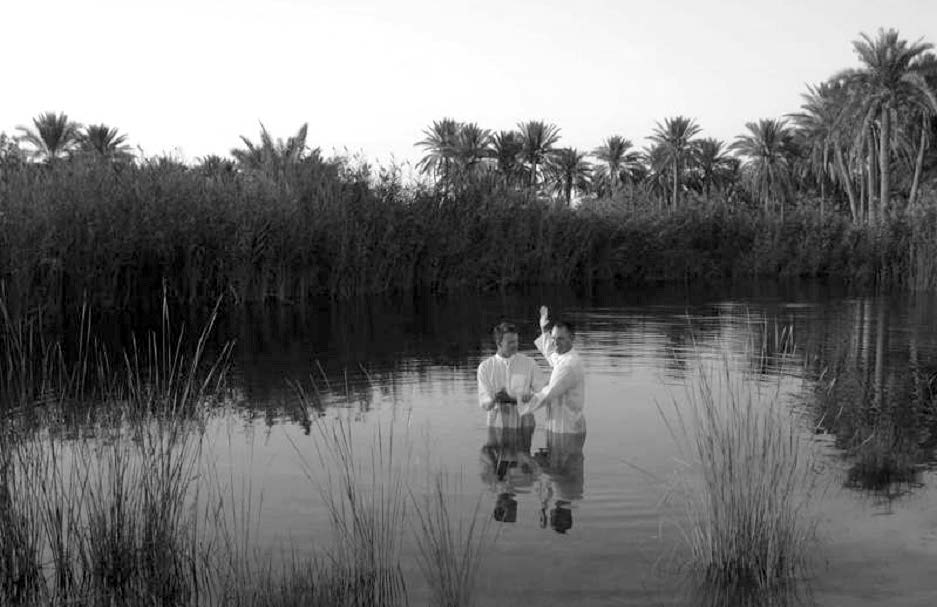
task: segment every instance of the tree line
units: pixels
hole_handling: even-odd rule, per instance
[[[560,145],[560,127],[542,120],[521,121],[514,130],[493,131],[448,117],[432,122],[416,145],[424,151],[416,169],[445,197],[479,184],[521,190],[569,204],[575,199],[614,199],[637,206],[639,200],[675,210],[687,196],[727,203],[750,202],[781,213],[793,202],[808,198],[822,210],[842,208],[857,223],[874,223],[892,209],[894,195],[909,206],[918,201],[923,189],[932,185],[937,159],[930,146],[937,132],[937,59],[929,42],[903,40],[897,31],[880,29],[875,37],[863,33],[852,43],[861,66],[842,70],[821,83],[807,87],[800,109],[782,117],[747,122],[746,131],[730,142],[700,136],[702,128],[692,117],[672,116],[658,122],[645,147],[638,149],[631,139],[615,133],[589,152]],[[134,158],[123,134],[104,124],[81,126],[62,113],[47,112],[34,118],[32,126],[21,126],[17,137],[0,136],[0,155],[51,162],[80,154],[124,163]],[[307,147],[307,125],[285,141],[275,140],[262,125],[258,143],[241,136],[244,147],[231,150],[233,160],[214,155],[199,159],[202,167],[281,174],[308,156],[320,157],[320,150]]]
[[[896,30],[879,30],[875,38],[863,33],[852,45],[862,65],[841,71],[820,84],[809,86],[799,110],[782,117],[747,122],[745,132],[729,142],[700,137],[701,125],[686,116],[669,117],[659,122],[642,150],[626,137],[613,134],[591,151],[559,146],[560,128],[544,121],[521,122],[514,130],[496,132],[449,118],[433,122],[417,145],[426,150],[418,168],[445,192],[460,188],[467,181],[493,177],[505,184],[539,190],[569,203],[574,195],[603,198],[622,196],[633,201],[637,193],[675,209],[685,192],[693,192],[708,201],[736,202],[744,198],[781,213],[794,200],[810,197],[821,207],[843,207],[855,222],[875,222],[891,210],[894,194],[910,205],[918,201],[923,185],[934,177],[935,159],[930,147],[937,130],[937,61],[930,43],[904,41]]]
[[[931,144],[936,133],[935,60],[928,42],[908,43],[890,29],[853,43],[862,64],[807,89],[800,110],[783,117],[752,122],[732,143],[703,137],[696,121],[679,115],[661,120],[641,150],[622,135],[612,135],[590,152],[561,147],[560,128],[543,120],[523,122],[514,130],[496,132],[448,118],[432,122],[416,145],[423,149],[418,182],[405,181],[401,166],[371,166],[346,157],[327,158],[309,144],[306,124],[286,140],[273,137],[262,124],[259,139],[244,138],[229,156],[208,156],[189,166],[168,157],[143,157],[127,145],[127,136],[109,125],[82,126],[61,113],[42,113],[13,137],[0,134],[0,299],[19,309],[73,309],[88,297],[99,307],[125,308],[141,301],[158,301],[164,291],[182,301],[205,303],[226,292],[238,301],[297,301],[314,294],[341,297],[411,290],[485,289],[537,284],[645,283],[664,280],[731,279],[743,276],[837,278],[848,282],[918,289],[937,289],[937,193],[937,157]]]

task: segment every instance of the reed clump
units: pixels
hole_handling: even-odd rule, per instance
[[[481,514],[481,497],[477,500],[473,510],[465,512],[458,500],[459,491],[446,471],[439,470],[432,475],[427,486],[418,486],[411,474],[411,444],[407,436],[401,437],[393,422],[385,429],[382,425],[369,436],[363,436],[342,418],[332,420],[317,414],[312,420],[320,471],[316,474],[300,452],[308,478],[319,489],[331,516],[334,540],[327,560],[331,592],[355,598],[355,605],[407,605],[409,595],[399,563],[403,543],[409,539],[416,548],[419,567],[429,587],[432,604],[444,607],[469,607],[475,604],[475,592],[483,557],[494,541],[489,520]],[[308,411],[317,410],[318,403],[311,400],[300,384],[295,384],[302,409]],[[407,524],[408,506],[412,520]]]
[[[481,517],[481,500],[476,501],[474,508],[466,520],[459,513],[458,505],[453,498],[454,490],[448,477],[444,472],[436,472],[427,493],[419,497],[411,491],[411,500],[416,513],[417,523],[414,529],[420,568],[431,590],[432,604],[441,607],[470,607],[476,604],[476,588],[484,555],[491,548],[494,538],[491,532],[491,518]]]
[[[203,361],[205,345],[215,317],[208,323],[192,349],[170,335],[166,317],[163,335],[148,338],[149,347],[112,357],[92,337],[91,326],[83,321],[80,341],[68,355],[60,342],[48,339],[36,317],[13,321],[7,313],[0,328],[7,339],[2,348],[5,404],[0,431],[0,523],[4,539],[0,565],[0,602],[16,604],[187,604],[196,602],[205,583],[196,510],[203,423],[209,398],[221,385],[226,368],[227,348],[211,363]]]
[[[871,426],[856,428],[855,434],[847,439],[850,446],[846,455],[852,462],[847,472],[846,487],[877,493],[888,492],[896,488],[900,491],[904,488],[919,485],[922,468],[927,458],[926,452],[890,420],[884,419]]]
[[[685,405],[674,403],[673,415],[662,414],[688,468],[673,490],[686,509],[686,522],[680,527],[689,549],[688,567],[717,588],[753,588],[773,592],[800,579],[807,571],[810,551],[815,544],[817,519],[811,508],[818,486],[812,446],[805,437],[796,415],[785,404],[779,384],[767,387],[734,371],[727,353],[710,366],[701,361],[696,377],[689,386]]]
[[[318,489],[330,515],[332,538],[327,555],[323,588],[333,599],[335,605],[374,606],[394,607],[407,604],[407,590],[400,564],[401,547],[404,535],[406,511],[406,460],[401,461],[393,431],[385,433],[380,429],[366,444],[366,453],[359,455],[356,440],[351,424],[341,419],[329,421],[321,418],[316,420],[315,447],[318,463],[315,469],[295,443],[305,473],[311,484]],[[324,480],[316,471],[324,472]]]

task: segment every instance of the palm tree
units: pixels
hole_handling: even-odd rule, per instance
[[[431,127],[424,130],[424,139],[414,144],[425,149],[426,153],[417,165],[417,168],[421,174],[429,174],[435,179],[446,183],[451,180],[455,158],[455,153],[458,143],[460,124],[452,118],[443,118],[442,120],[434,121]]]
[[[766,213],[769,208],[769,202],[773,200],[781,202],[782,218],[784,210],[783,202],[792,187],[791,174],[791,167],[794,155],[794,147],[792,134],[785,120],[760,119],[757,123],[746,123],[748,133],[738,136],[730,148],[744,159],[744,168],[747,173],[753,193],[762,200]]]
[[[848,149],[854,135],[850,134],[850,115],[845,88],[841,81],[831,80],[816,86],[808,86],[808,92],[802,95],[803,103],[800,112],[789,115],[796,125],[800,138],[808,151],[813,172],[824,184],[823,177],[828,175],[834,183],[839,183],[846,192],[853,221],[859,222],[859,214],[852,173],[845,159],[844,149]],[[821,205],[823,195],[821,191]]]
[[[481,128],[475,123],[467,123],[460,126],[454,147],[453,154],[458,164],[460,175],[467,178],[471,178],[477,176],[481,170],[485,168],[486,163],[492,154],[490,146],[491,140],[491,130]]]
[[[608,184],[608,190],[610,195],[614,196],[620,188],[623,176],[629,175],[635,163],[639,160],[640,154],[634,149],[631,141],[618,135],[609,136],[599,147],[594,149],[592,153],[600,162],[598,169],[599,179]]]
[[[572,148],[562,148],[554,152],[549,159],[547,164],[553,187],[554,193],[562,195],[566,205],[570,206],[573,191],[586,192],[590,186],[592,169],[591,165],[586,159],[587,154]]]
[[[538,168],[546,162],[554,152],[554,146],[559,140],[559,129],[555,125],[541,121],[530,121],[518,124],[522,146],[519,158],[527,165],[529,172],[529,185],[531,189],[536,188],[538,177]]]
[[[931,122],[936,113],[928,104],[921,104],[918,110],[919,114],[918,139],[917,151],[914,163],[913,175],[908,200],[909,206],[916,202],[923,170],[925,152],[930,145],[932,132],[931,127]],[[918,67],[932,91],[937,87],[937,56],[929,53],[922,56]]]
[[[69,120],[66,114],[60,113],[46,112],[33,119],[33,128],[18,125],[17,129],[23,133],[19,139],[35,147],[31,154],[35,158],[43,159],[50,163],[54,162],[58,158],[70,152],[80,140],[80,124]]]
[[[878,116],[878,152],[880,197],[879,195],[880,215],[884,216],[890,202],[891,178],[890,168],[894,144],[893,131],[893,118],[900,104],[910,102],[928,106],[937,112],[937,97],[920,72],[920,59],[925,52],[933,48],[932,44],[919,41],[910,44],[905,40],[901,40],[897,31],[893,29],[885,30],[880,28],[877,36],[874,40],[864,33],[860,34],[860,39],[853,42],[854,50],[865,67],[843,71],[838,77],[860,92],[857,98],[866,117],[864,122],[868,125]],[[870,130],[864,127],[859,134],[864,137]]]
[[[701,130],[694,120],[681,116],[667,118],[662,125],[658,122],[650,140],[662,148],[658,152],[663,154],[671,165],[673,183],[672,198],[672,208],[677,209],[679,202],[680,180],[682,168],[692,149],[693,139]]]
[[[233,160],[212,154],[198,159],[198,167],[202,174],[208,177],[213,177],[223,175],[230,175],[234,174],[236,166]]]
[[[304,123],[294,136],[288,138],[285,142],[281,139],[274,140],[261,122],[260,142],[256,144],[242,134],[241,139],[245,145],[244,149],[232,149],[231,154],[241,166],[247,169],[261,172],[271,176],[281,175],[287,170],[298,165],[307,155],[308,149],[306,144],[308,129],[308,123]],[[319,151],[317,147],[311,154],[318,156]]]
[[[672,183],[670,172],[673,167],[669,153],[663,144],[656,144],[644,149],[642,155],[644,164],[647,168],[647,172],[642,181],[646,193],[658,201],[658,208],[661,212],[665,208],[668,190],[668,183]]]
[[[520,133],[516,131],[500,131],[491,138],[491,151],[495,164],[496,169],[507,186],[525,182],[525,170],[520,158],[523,147],[523,142]]]
[[[131,147],[125,144],[127,136],[119,133],[116,128],[109,127],[104,124],[89,125],[81,136],[79,142],[79,149],[102,159],[117,161],[124,161],[132,158]]]
[[[694,168],[698,173],[707,203],[711,201],[711,187],[723,188],[728,185],[733,176],[732,158],[726,152],[724,142],[711,138],[707,138],[696,141],[693,150],[692,159]]]
[[[7,163],[14,163],[18,164],[26,160],[26,154],[19,146],[16,138],[8,136],[6,132],[0,132],[0,165]]]

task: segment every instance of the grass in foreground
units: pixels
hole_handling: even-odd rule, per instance
[[[204,581],[198,542],[199,522],[192,505],[197,502],[197,478],[206,403],[224,377],[227,348],[211,366],[203,364],[204,348],[214,315],[190,352],[179,339],[170,338],[168,315],[164,310],[163,334],[150,336],[145,347],[111,358],[92,340],[90,323],[84,320],[73,358],[64,356],[62,344],[49,340],[35,320],[13,321],[0,300],[0,333],[5,339],[0,351],[0,373],[7,381],[1,394],[6,400],[0,433],[0,526],[3,542],[0,559],[0,602],[15,604],[183,604],[197,602]]]
[[[0,419],[0,604],[61,605],[303,605],[395,607],[409,604],[400,562],[407,505],[415,506],[421,525],[413,527],[417,542],[434,561],[427,561],[427,578],[445,605],[470,605],[483,543],[477,511],[467,530],[448,507],[447,488],[441,479],[424,502],[413,497],[392,431],[366,443],[370,450],[358,454],[350,424],[317,418],[312,438],[329,481],[320,490],[330,514],[334,538],[329,550],[307,557],[292,554],[278,564],[258,552],[247,527],[252,497],[212,490],[211,466],[204,454],[204,429],[212,394],[221,386],[228,350],[213,365],[202,364],[208,327],[191,351],[166,330],[111,362],[103,352],[91,349],[91,326],[84,328],[77,362],[68,363],[59,344],[43,341],[41,327],[15,323],[7,316],[0,329],[14,338],[0,350],[7,393],[16,400]],[[223,523],[225,517],[243,518],[241,526]]]
[[[810,507],[816,488],[816,476],[811,447],[803,437],[793,413],[784,407],[779,385],[767,390],[733,370],[727,353],[710,369],[701,362],[697,377],[688,388],[688,400],[684,408],[675,403],[673,416],[660,411],[689,468],[675,493],[683,500],[688,520],[682,530],[690,551],[689,568],[715,587],[777,590],[803,576],[816,538],[816,521]]]
[[[419,565],[432,591],[433,605],[441,607],[469,607],[475,604],[475,592],[484,553],[489,549],[493,538],[490,533],[490,518],[481,517],[481,500],[477,500],[468,523],[457,518],[456,506],[450,497],[453,491],[445,474],[439,471],[434,477],[429,493],[419,498],[411,492],[411,498],[416,511],[418,523],[414,530],[419,551]]]

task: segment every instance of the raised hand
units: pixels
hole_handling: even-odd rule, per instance
[[[540,308],[540,318],[539,322],[541,329],[545,328],[549,322],[549,311],[547,305],[542,305]]]

